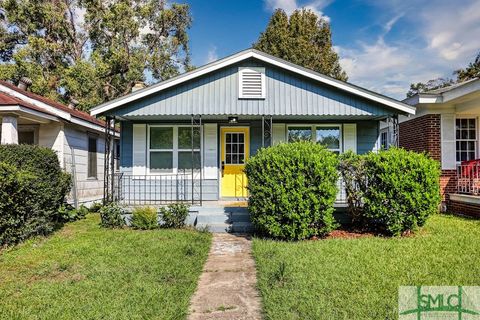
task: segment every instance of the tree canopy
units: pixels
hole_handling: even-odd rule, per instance
[[[277,9],[272,15],[265,31],[261,33],[257,41],[253,45],[254,48],[326,75],[345,81],[348,79],[346,72],[340,66],[338,54],[333,49],[331,35],[330,25],[327,21],[308,9],[302,9],[296,10],[289,16],[281,9]]]
[[[189,5],[172,3],[162,0],[112,0],[108,1],[94,0],[0,0],[0,79],[17,81],[24,76],[33,79],[31,91],[65,103],[74,98],[80,102],[79,108],[86,111],[98,104],[129,93],[137,81],[157,81],[169,78],[191,68],[187,31],[191,24]]]
[[[412,83],[408,92],[407,93],[407,97],[411,97],[419,93],[427,92],[433,90],[446,87],[456,83],[464,82],[465,81],[476,78],[480,78],[480,51],[473,62],[470,62],[468,66],[454,71],[453,75],[457,77],[455,79],[449,78],[439,78],[430,80],[425,83],[420,82],[416,83]]]

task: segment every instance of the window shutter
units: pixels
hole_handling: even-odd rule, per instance
[[[239,98],[250,99],[265,99],[265,69],[256,67],[249,67],[247,68],[239,68]]]
[[[217,124],[212,123],[204,124],[203,132],[204,136],[203,153],[204,151],[204,167],[203,174],[205,179],[218,179],[218,173],[217,150]]]
[[[456,152],[455,129],[455,114],[441,114],[441,157],[442,169],[456,169]]]
[[[286,141],[286,128],[285,124],[274,123],[272,127],[273,130],[272,131],[273,145],[275,145]]]
[[[147,147],[146,124],[133,124],[133,162],[132,175],[146,175],[146,166],[147,162],[146,159]]]
[[[357,140],[356,125],[355,123],[351,124],[349,123],[343,125],[344,148],[344,152],[351,150],[355,153],[357,153]]]

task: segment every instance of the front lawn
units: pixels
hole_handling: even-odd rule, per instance
[[[253,245],[254,254],[257,264],[259,287],[262,296],[265,315],[266,319],[397,319],[398,287],[402,285],[480,285],[480,221],[470,220],[454,216],[436,215],[430,219],[424,229],[414,236],[405,238],[382,238],[378,237],[351,239],[333,239],[314,241],[292,242],[283,242],[255,239]]]
[[[162,230],[146,231],[124,230],[110,230],[99,228],[99,217],[91,215],[84,220],[69,224],[51,237],[35,239],[9,250],[0,253],[0,319],[183,319],[187,316],[189,301],[194,291],[209,249],[211,238],[210,234],[184,230]]]

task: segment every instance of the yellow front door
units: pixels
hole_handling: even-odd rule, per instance
[[[221,197],[229,197],[242,198],[247,197],[247,178],[243,171],[245,166],[245,160],[248,159],[249,153],[249,128],[243,127],[221,127],[220,133],[221,137],[221,168],[222,172],[221,189]]]

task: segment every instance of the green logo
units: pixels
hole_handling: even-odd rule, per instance
[[[480,287],[454,286],[403,286],[399,288],[399,319],[405,320],[408,319],[415,319],[419,320],[424,319],[480,319]]]

